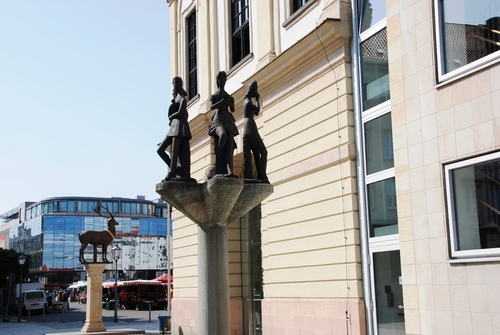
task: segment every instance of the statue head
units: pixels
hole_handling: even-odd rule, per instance
[[[177,76],[172,79],[173,90],[174,96],[174,98],[176,94],[180,94],[185,97],[186,95],[187,97],[187,93],[183,88],[183,81],[181,77]]]
[[[253,98],[254,97],[258,94],[258,86],[257,81],[254,80],[248,84],[247,91],[245,97]]]
[[[175,88],[181,88],[183,85],[183,81],[181,77],[177,76],[172,79],[172,84],[175,90]]]
[[[218,89],[219,88],[224,87],[227,77],[227,75],[225,71],[221,71],[217,74],[216,79]]]
[[[248,92],[257,93],[258,89],[258,86],[257,81],[253,80],[255,81],[250,82],[248,85]]]

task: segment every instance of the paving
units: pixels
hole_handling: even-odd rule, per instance
[[[82,333],[81,330],[85,323],[86,313],[86,304],[70,303],[70,308],[63,313],[59,312],[52,312],[45,314],[22,315],[20,323],[17,316],[10,316],[9,322],[3,322],[0,318],[0,335],[56,335],[99,334],[94,332],[90,333]],[[159,331],[160,325],[158,319],[158,315],[166,315],[166,311],[158,310],[149,311],[121,310],[117,311],[117,316],[118,322],[113,322],[114,318],[114,310],[108,310],[102,309],[103,323],[106,329],[105,334],[111,335],[120,334],[170,334],[170,331]]]

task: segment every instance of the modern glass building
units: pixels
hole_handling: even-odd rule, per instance
[[[168,204],[160,199],[153,201],[146,200],[141,195],[135,199],[121,198],[59,197],[45,199],[38,202],[25,202],[14,209],[0,216],[0,247],[15,250],[31,255],[32,261],[31,275],[36,277],[50,288],[85,279],[84,265],[79,260],[80,243],[78,233],[84,230],[107,230],[106,208],[114,217],[117,222],[115,238],[112,244],[118,244],[122,249],[122,256],[118,263],[121,279],[150,279],[167,270],[167,218]],[[92,260],[93,246],[89,245],[84,251],[85,259]],[[115,264],[109,263],[108,268],[111,277]],[[95,208],[100,208],[100,213],[94,212]],[[108,249],[108,254],[111,254],[111,244]],[[112,261],[112,257],[108,255],[108,260]]]

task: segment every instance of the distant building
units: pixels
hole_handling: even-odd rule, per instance
[[[168,204],[160,199],[153,201],[146,200],[142,195],[134,199],[122,198],[70,197],[58,197],[45,199],[38,202],[25,202],[0,216],[0,248],[13,249],[32,256],[31,276],[36,276],[48,287],[55,287],[84,279],[86,274],[83,265],[79,260],[80,242],[77,233],[84,230],[103,230],[107,228],[107,219],[97,214],[94,210],[99,202],[101,207],[105,207],[114,215],[117,222],[115,239],[108,249],[108,260],[112,261],[111,248],[116,242],[122,249],[122,255],[118,263],[119,277],[127,279],[151,279],[167,270],[167,218]],[[86,260],[92,260],[93,247],[89,245],[85,251]],[[106,277],[113,277],[114,263],[107,266],[107,270],[112,270]],[[101,214],[106,215],[106,210],[101,209]]]

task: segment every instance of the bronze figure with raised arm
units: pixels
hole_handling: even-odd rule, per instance
[[[257,180],[267,183],[269,183],[266,171],[267,163],[267,150],[258,131],[254,116],[259,115],[260,109],[258,86],[256,81],[252,81],[248,86],[248,89],[244,99],[243,107],[244,117],[243,142],[244,164],[244,177],[247,181],[253,179],[252,162],[252,153],[253,155],[257,172]],[[254,105],[253,99],[256,101]]]
[[[227,77],[225,71],[220,71],[217,76],[217,83],[218,89],[211,97],[211,109],[215,111],[212,117],[209,129],[209,135],[214,138],[215,161],[215,176],[232,177],[236,177],[233,172],[233,152],[236,147],[234,137],[239,134],[233,114],[234,112],[234,99],[224,89]]]

